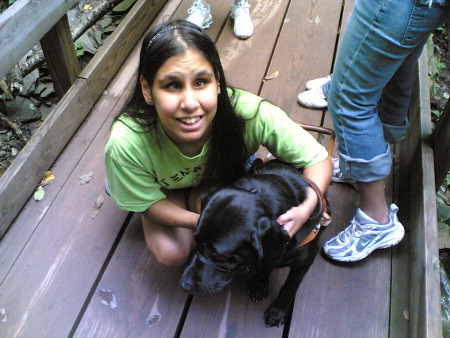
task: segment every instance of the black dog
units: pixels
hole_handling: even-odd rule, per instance
[[[182,276],[181,286],[184,291],[198,295],[210,295],[220,291],[231,282],[241,268],[246,270],[254,269],[255,273],[249,284],[248,293],[254,302],[267,297],[270,273],[275,268],[290,266],[289,275],[277,298],[266,311],[264,315],[266,326],[277,326],[284,324],[291,309],[298,287],[312,264],[319,249],[319,235],[306,245],[298,246],[308,237],[318,231],[322,222],[326,204],[318,188],[313,185],[319,197],[320,201],[312,219],[302,226],[293,238],[276,222],[277,218],[291,208],[302,203],[306,197],[306,188],[310,185],[293,166],[277,161],[271,161],[266,163],[254,165],[249,175],[237,181],[229,187],[219,188],[208,195],[202,202],[202,212],[194,236],[198,246],[198,250]]]

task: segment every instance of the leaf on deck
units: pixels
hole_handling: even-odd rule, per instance
[[[51,171],[47,171],[44,176],[42,180],[41,181],[41,186],[45,186],[49,184],[56,178],[52,173]]]
[[[94,175],[94,174],[92,171],[88,173],[88,174],[80,176],[80,183],[83,185],[89,183],[92,179]]]
[[[36,201],[41,201],[45,196],[45,191],[41,185],[39,185],[35,192],[33,196]]]
[[[263,79],[263,82],[274,79],[274,78],[278,77],[279,73],[279,71],[276,71],[271,74],[267,76]]]
[[[92,213],[92,219],[93,219],[100,213],[100,209],[102,206],[104,201],[104,197],[101,195],[99,195],[96,200],[95,204],[94,205],[94,211]]]

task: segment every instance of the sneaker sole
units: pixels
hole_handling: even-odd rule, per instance
[[[301,106],[312,109],[320,110],[327,109],[327,105],[323,106],[317,106],[306,104],[302,102],[299,99],[298,102]]]
[[[344,257],[334,257],[326,252],[324,251],[327,256],[334,260],[342,262],[353,262],[361,260],[365,258],[369,255],[376,250],[389,248],[398,244],[404,237],[405,231],[403,226],[400,226],[394,234],[395,236],[393,239],[393,241],[387,240],[387,242],[380,245],[376,245],[361,252],[357,255]]]

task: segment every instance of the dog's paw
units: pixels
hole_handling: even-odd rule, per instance
[[[251,299],[255,302],[261,301],[262,300],[269,295],[269,290],[268,283],[251,283],[248,288],[247,292]]]
[[[264,315],[264,317],[265,323],[267,327],[273,327],[275,326],[280,327],[280,326],[285,324],[287,317],[287,313],[285,310],[271,306],[266,311]]]

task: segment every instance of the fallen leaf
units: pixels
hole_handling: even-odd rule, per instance
[[[278,77],[279,73],[279,71],[276,71],[271,74],[267,76],[263,79],[263,82],[274,79],[274,78]]]
[[[93,211],[91,216],[93,220],[100,212],[100,208],[102,207],[104,201],[104,197],[101,195],[99,195],[96,200],[95,204],[94,205],[95,210]]]
[[[47,171],[44,176],[42,180],[41,181],[41,186],[45,186],[51,183],[55,178],[51,171]]]
[[[101,195],[99,195],[96,200],[94,208],[95,207],[96,209],[100,209],[103,204],[104,200],[104,197]]]
[[[45,192],[42,186],[40,185],[39,185],[35,192],[33,196],[36,201],[41,201],[45,196]]]
[[[80,176],[80,183],[83,185],[89,183],[92,179],[94,174],[93,172],[89,172],[88,174]]]
[[[96,218],[96,216],[100,213],[100,209],[96,209],[92,212],[91,217],[92,219]]]

